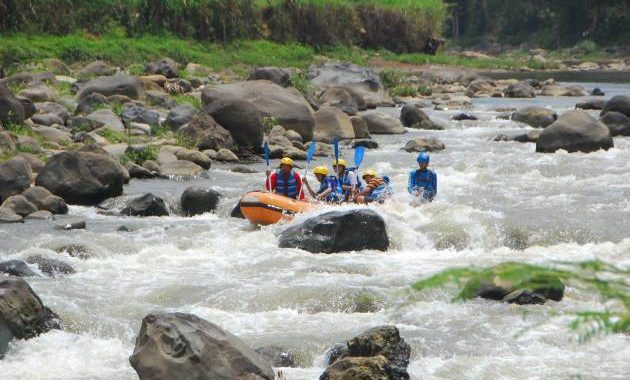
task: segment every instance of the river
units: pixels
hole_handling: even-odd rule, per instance
[[[64,319],[67,328],[29,340],[13,342],[8,354],[0,363],[0,380],[80,379],[129,380],[138,378],[128,362],[142,318],[150,312],[178,311],[196,314],[243,338],[250,346],[278,345],[296,352],[301,368],[284,369],[289,380],[317,379],[324,369],[323,357],[327,348],[376,325],[395,324],[412,347],[411,379],[627,379],[630,374],[630,336],[617,334],[599,337],[585,343],[578,342],[578,334],[569,328],[574,310],[603,310],[604,306],[595,295],[569,287],[563,302],[521,307],[480,300],[452,303],[453,289],[414,293],[409,286],[416,280],[453,266],[488,265],[510,260],[543,264],[555,261],[580,261],[597,258],[623,266],[630,266],[630,138],[615,138],[615,149],[587,154],[536,154],[534,144],[491,141],[497,133],[514,134],[528,130],[508,121],[496,119],[498,107],[549,106],[561,114],[583,98],[540,98],[532,99],[474,99],[472,112],[481,120],[460,122],[449,120],[454,111],[427,111],[431,117],[448,125],[445,131],[411,131],[405,135],[376,137],[381,149],[367,152],[363,167],[372,166],[391,177],[397,192],[392,203],[374,207],[385,217],[393,247],[386,253],[368,251],[333,255],[316,255],[297,250],[277,248],[276,234],[287,226],[253,227],[243,220],[227,217],[233,205],[245,190],[261,187],[263,166],[255,166],[262,174],[242,174],[229,171],[227,165],[215,164],[206,178],[183,182],[160,180],[134,180],[124,189],[127,196],[150,191],[174,202],[188,185],[208,186],[224,194],[219,212],[195,217],[127,218],[101,215],[93,208],[71,206],[70,214],[88,219],[87,231],[55,232],[49,222],[29,221],[23,225],[5,225],[0,228],[0,258],[22,258],[67,243],[83,243],[95,249],[96,257],[86,260],[63,256],[78,272],[62,278],[32,278],[29,282],[44,302]],[[409,207],[406,192],[407,173],[415,166],[415,155],[399,150],[409,138],[434,136],[445,142],[446,150],[432,154],[432,168],[440,175],[438,200],[421,208]],[[358,299],[375,299],[379,310],[371,313],[354,313]],[[598,84],[608,95],[630,94],[630,84]],[[513,236],[520,236],[528,248],[513,250]],[[401,108],[381,110],[397,117]],[[123,223],[134,231],[117,232]],[[597,84],[585,83],[589,91]],[[353,152],[343,149],[350,160]]]

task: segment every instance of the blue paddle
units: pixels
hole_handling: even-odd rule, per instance
[[[264,157],[266,164],[266,173],[269,173],[270,169],[270,159],[269,161],[270,155],[269,146],[267,141],[265,139],[263,147],[264,151]],[[270,178],[269,174],[267,174],[267,182],[269,189],[269,191],[272,191],[271,187]]]
[[[306,178],[310,164],[313,159],[315,153],[316,145],[316,144],[315,140],[313,140],[310,145],[307,152],[307,162],[305,170],[303,175],[303,179]],[[304,192],[303,187],[304,189],[304,185],[303,184],[300,188],[300,194],[299,198],[302,198],[302,196]]]
[[[357,171],[359,167],[362,162],[364,155],[365,151],[365,147],[363,146],[359,146],[355,148],[355,153],[354,160],[355,166],[357,169]]]
[[[338,161],[339,159],[339,141],[337,137],[334,137],[333,141],[335,157],[335,161]]]

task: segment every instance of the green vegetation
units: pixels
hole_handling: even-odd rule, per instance
[[[276,117],[263,117],[262,120],[263,127],[266,134],[270,133],[274,126],[279,125],[279,119]]]
[[[129,137],[127,134],[120,132],[115,131],[108,128],[105,128],[98,131],[99,135],[106,139],[110,144],[126,143],[129,141]]]
[[[202,103],[200,98],[193,96],[189,94],[178,94],[172,96],[178,105],[187,104],[189,104],[198,109],[202,109]]]
[[[145,161],[150,160],[156,160],[158,156],[159,152],[159,147],[153,144],[149,144],[140,148],[128,149],[119,159],[122,164],[126,164],[132,162],[138,165],[142,165]]]
[[[506,263],[487,268],[457,268],[449,269],[415,283],[412,287],[419,292],[427,289],[455,285],[460,289],[454,300],[468,300],[473,298],[475,290],[479,288],[480,284],[498,280],[502,283],[511,283],[515,289],[532,290],[541,288],[558,289],[561,283],[574,287],[595,292],[606,302],[607,311],[583,311],[577,313],[571,327],[580,333],[580,339],[586,340],[602,333],[630,332],[630,269],[624,269],[599,261],[595,260],[579,263],[559,263],[553,267],[543,267],[529,264],[513,263]]]
[[[305,96],[309,95],[313,91],[313,87],[305,72],[303,71],[298,71],[291,76],[290,81],[290,85],[299,91]]]

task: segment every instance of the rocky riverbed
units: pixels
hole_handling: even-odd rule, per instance
[[[254,69],[246,82],[220,75],[200,66],[165,59],[147,64],[141,76],[98,62],[77,69],[49,59],[38,67],[0,80],[0,157],[0,240],[0,312],[9,323],[0,324],[0,350],[7,352],[0,363],[10,378],[55,379],[143,379],[155,369],[166,379],[172,371],[209,374],[218,366],[178,368],[178,356],[205,363],[219,353],[229,352],[222,373],[272,378],[279,368],[286,379],[335,379],[362,371],[372,378],[518,378],[575,376],[618,379],[628,372],[628,336],[612,335],[577,344],[567,315],[579,310],[600,310],[606,305],[583,289],[562,288],[562,298],[541,289],[540,294],[514,294],[517,288],[500,290],[502,300],[545,305],[515,306],[484,300],[450,304],[450,292],[414,293],[408,286],[416,280],[451,266],[496,264],[505,261],[543,263],[597,258],[623,265],[630,264],[629,215],[630,86],[622,84],[562,83],[546,80],[494,80],[470,72],[451,76],[426,72],[407,75],[404,83],[431,89],[423,98],[391,97],[373,70],[332,62],[313,67],[305,74],[310,86],[297,86],[294,69],[268,68]],[[342,155],[351,159],[353,145],[369,146],[364,165],[391,176],[396,192],[392,202],[366,210],[350,205],[298,217],[294,222],[260,229],[229,215],[243,192],[261,187],[265,177],[260,151],[263,138],[270,142],[273,160],[285,155],[304,161],[310,140],[318,140],[316,163],[330,164],[334,136],[342,140]],[[439,178],[438,201],[420,208],[409,207],[405,186],[417,151],[429,150]],[[321,232],[317,223],[346,225],[367,219],[371,223],[348,241],[326,246],[303,238]],[[216,343],[220,334],[226,334],[228,343]],[[160,346],[160,337],[168,337],[169,347]],[[35,309],[12,306],[35,303]],[[20,318],[6,311],[18,309]],[[361,234],[371,235],[360,245]]]

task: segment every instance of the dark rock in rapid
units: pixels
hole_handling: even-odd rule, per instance
[[[169,213],[165,203],[161,198],[157,197],[150,193],[148,193],[130,201],[126,207],[121,212],[122,215],[131,216],[168,216]]]
[[[54,194],[61,197],[69,204],[94,205],[99,203],[108,198],[122,195],[123,185],[128,174],[124,168],[114,159],[107,155],[94,153],[75,151],[67,151],[52,156],[46,165],[40,172],[36,180],[36,185],[44,187]]]
[[[268,80],[274,83],[283,87],[289,87],[291,78],[288,70],[276,67],[260,67],[251,71],[248,78],[249,81],[256,80]]]
[[[575,107],[576,109],[591,110],[602,110],[604,107],[606,103],[604,100],[598,99],[592,99],[594,100],[590,100],[583,102],[577,103]]]
[[[78,258],[84,260],[86,260],[94,256],[95,254],[94,250],[87,246],[79,244],[69,244],[60,246],[53,249],[58,253],[67,253],[69,256]]]
[[[4,123],[7,122],[15,122],[20,123],[24,121],[25,117],[25,112],[23,104],[14,96],[4,83],[0,82],[0,122]]]
[[[460,113],[455,115],[450,119],[457,121],[475,121],[479,119],[474,115],[465,113],[464,113]]]
[[[367,249],[386,251],[389,246],[389,238],[387,234],[385,223],[382,217],[374,211],[369,209],[359,209],[361,210],[339,211],[329,212],[306,220],[301,224],[290,227],[281,233],[279,240],[279,246],[285,248],[299,248],[314,253],[331,253],[362,250]]]
[[[49,191],[42,187],[36,186],[28,189],[21,194],[26,198],[26,199],[37,207],[37,209],[49,211],[53,214],[66,214],[68,211],[68,207],[63,198],[54,195]]]
[[[91,80],[82,87],[78,94],[79,101],[94,93],[98,93],[105,96],[118,95],[124,95],[132,99],[138,99],[142,97],[144,93],[144,88],[142,82],[138,79],[132,76],[122,74],[108,77],[101,77]]]
[[[29,264],[33,264],[37,265],[40,271],[44,274],[51,277],[57,277],[61,275],[71,274],[75,273],[74,268],[70,265],[60,260],[45,257],[39,254],[30,255],[26,260]]]
[[[181,207],[184,213],[189,216],[201,214],[208,212],[214,211],[218,205],[221,195],[217,192],[211,189],[194,187],[188,187],[183,193],[180,200]]]
[[[537,152],[550,153],[562,149],[572,152],[582,151],[586,153],[602,149],[607,150],[613,147],[613,142],[610,130],[602,123],[584,111],[576,110],[564,114],[556,121],[545,129],[540,136],[535,147]]]
[[[544,299],[549,299],[555,301],[561,301],[564,295],[565,285],[556,277],[545,274],[535,274],[525,282],[515,283],[512,281],[504,279],[496,275],[490,275],[486,278],[471,280],[465,287],[465,291],[470,293],[475,297],[499,301],[511,301],[515,303],[522,302],[524,303],[526,298],[531,298],[535,304],[539,295]],[[517,292],[527,291],[528,293],[521,296]],[[537,296],[532,296],[531,293],[535,293]],[[518,301],[519,297],[522,300]]]
[[[535,98],[535,89],[529,84],[525,82],[518,82],[518,83],[510,85],[504,90],[504,96],[508,98]]]
[[[630,96],[619,95],[615,96],[606,102],[601,112],[601,115],[604,115],[609,112],[618,112],[623,114],[628,117],[630,117]]]
[[[336,344],[328,350],[325,356],[325,361],[326,365],[330,365],[337,361],[346,357],[349,355],[349,351],[347,343],[339,343]]]
[[[24,158],[17,157],[0,164],[0,203],[7,199],[10,196],[19,194],[30,187],[31,185],[33,173],[29,164]]]
[[[22,279],[18,277],[10,277],[0,280],[0,358],[7,349],[8,342],[13,338],[20,339],[29,339],[53,329],[62,329],[62,323],[58,316],[48,308],[43,305],[40,298],[36,295],[28,284]]]
[[[321,376],[319,380],[352,379],[363,379],[406,380],[410,378],[407,369],[409,363],[411,351],[410,345],[401,338],[398,328],[392,325],[374,327],[366,331],[347,342],[347,352],[340,348],[337,360],[331,360],[331,364]]]
[[[264,134],[264,130],[262,122],[262,116],[253,103],[243,100],[220,99],[213,102],[203,110],[211,115],[221,126],[229,131],[236,144],[240,147],[247,148],[254,151],[258,151],[262,145]],[[219,149],[208,146],[201,149]],[[224,148],[230,149],[234,147],[220,146]]]
[[[135,349],[129,360],[141,380],[203,379],[224,380],[273,380],[275,376],[272,367],[257,353],[240,339],[209,322],[193,315],[180,313],[170,313],[166,314],[150,314],[143,319],[142,326],[136,341]]]
[[[414,106],[408,105],[404,105],[401,110],[400,120],[402,124],[406,127],[412,128],[416,128],[415,125],[420,124],[424,122],[430,122],[430,118],[426,114],[426,113],[419,108]]]
[[[513,121],[521,122],[529,125],[535,128],[545,128],[550,125],[558,119],[558,115],[552,110],[546,108],[540,107],[527,107],[513,113],[511,117]]]
[[[630,118],[623,114],[615,111],[611,111],[600,117],[600,121],[608,127],[613,137],[614,136],[630,136]]]
[[[273,346],[267,346],[256,348],[255,351],[263,357],[271,366],[276,367],[298,367],[296,354],[291,351],[282,348],[282,347],[271,345]]]
[[[28,201],[24,196],[20,195],[15,195],[6,199],[2,204],[0,208],[10,210],[16,214],[24,217],[37,211],[38,211],[37,207]]]
[[[538,293],[525,290],[518,290],[506,295],[503,299],[504,302],[517,304],[520,305],[543,304],[546,302],[546,298]]]
[[[190,104],[186,103],[176,107],[172,109],[168,112],[167,117],[165,121],[165,125],[169,126],[171,129],[176,130],[181,127],[190,122],[193,118],[199,111],[195,107]]]
[[[145,68],[145,72],[149,74],[156,74],[165,76],[167,78],[174,78],[179,76],[180,65],[172,59],[168,58],[163,58],[163,59],[156,61],[148,63]]]
[[[599,88],[595,88],[591,91],[591,95],[594,96],[605,96],[605,92],[603,91]]]
[[[373,140],[369,139],[361,139],[357,140],[354,140],[352,144],[353,149],[359,146],[363,146],[367,149],[377,149],[379,146],[377,142]]]
[[[129,163],[125,166],[130,176],[130,178],[143,179],[149,179],[158,177],[158,173],[147,169],[141,166],[134,163]]]
[[[429,152],[438,151],[445,149],[445,144],[436,138],[419,138],[408,141],[402,149],[408,152],[420,152],[425,151]]]
[[[10,261],[0,262],[0,273],[13,276],[23,277],[34,276],[38,274],[31,270],[26,263],[20,260],[8,260]]]
[[[403,134],[408,132],[403,126],[399,120],[389,115],[377,112],[369,112],[362,116],[366,123],[370,134]]]
[[[85,220],[83,219],[73,219],[69,220],[63,221],[55,225],[56,230],[62,230],[66,231],[73,230],[85,229],[87,228],[87,224]]]

